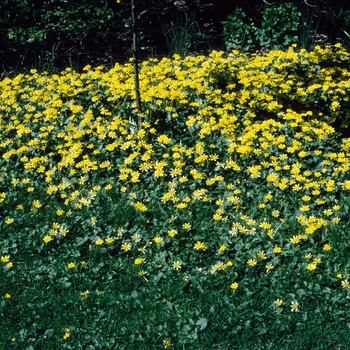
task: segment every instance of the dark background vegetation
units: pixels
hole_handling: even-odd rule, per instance
[[[131,29],[130,0],[122,0],[120,4],[113,0],[48,0],[44,1],[32,0],[2,0],[0,4],[0,71],[1,75],[15,73],[33,68],[50,71],[60,70],[69,67],[79,70],[87,64],[111,66],[116,62],[123,62],[131,57],[132,36]],[[350,28],[349,1],[345,0],[332,1],[322,0],[269,1],[259,0],[232,1],[214,0],[135,0],[139,17],[139,38],[141,58],[165,56],[172,54],[175,48],[172,44],[178,34],[183,37],[180,27],[190,36],[190,42],[186,44],[186,53],[206,53],[214,49],[225,50],[222,21],[239,6],[243,9],[247,16],[257,22],[261,20],[265,8],[293,3],[297,5],[304,16],[312,15],[314,23],[318,23],[317,32],[324,43],[333,44],[339,40],[350,44]]]

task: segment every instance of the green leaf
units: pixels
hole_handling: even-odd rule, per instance
[[[204,330],[207,326],[208,324],[208,320],[205,318],[201,318],[197,320],[196,325],[199,326],[200,326],[200,330]]]

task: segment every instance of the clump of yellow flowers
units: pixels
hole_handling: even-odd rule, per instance
[[[254,288],[260,288],[259,278],[279,288],[278,295],[271,292],[269,305],[274,305],[273,312],[304,312],[301,285],[311,286],[313,280],[336,293],[346,293],[349,289],[344,245],[343,223],[347,218],[350,183],[350,140],[338,135],[334,122],[340,120],[344,129],[349,120],[350,71],[344,67],[350,58],[350,54],[339,46],[334,49],[317,47],[311,52],[292,46],[286,51],[272,51],[263,55],[248,55],[235,51],[228,54],[214,51],[209,56],[179,57],[146,60],[140,66],[140,92],[144,108],[142,130],[136,127],[132,61],[109,70],[86,67],[81,74],[69,69],[54,75],[33,71],[0,81],[0,182],[1,234],[9,239],[0,244],[1,266],[5,274],[21,268],[15,247],[34,247],[26,242],[35,242],[37,251],[58,254],[64,246],[72,254],[64,256],[59,266],[52,263],[49,269],[63,270],[72,278],[88,268],[100,270],[98,259],[110,259],[112,266],[128,266],[129,272],[146,283],[160,270],[167,276],[187,280],[195,273],[208,281],[218,280],[237,298]],[[90,263],[76,264],[71,260],[78,256]],[[62,338],[68,342],[71,334],[67,327]],[[88,300],[88,290],[80,295],[82,300]],[[170,338],[164,341],[166,348],[171,346]]]

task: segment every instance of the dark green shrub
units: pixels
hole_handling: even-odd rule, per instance
[[[263,19],[261,23],[261,28],[258,35],[258,41],[260,46],[275,49],[288,47],[289,45],[298,41],[298,27],[301,15],[298,9],[295,5],[288,4],[283,6],[271,7],[266,8],[263,14]]]
[[[287,4],[280,1],[264,7],[254,4],[250,7],[245,3],[240,4],[235,11],[229,14],[227,20],[222,22],[223,26],[223,37],[225,44],[227,50],[234,50],[253,51],[262,49],[284,49],[294,43],[298,43],[300,47],[310,49],[319,44],[335,44],[339,41],[346,45],[350,45],[350,11],[349,4],[341,1],[336,5],[325,0],[312,2],[312,4],[299,0]]]
[[[117,20],[107,2],[97,2],[89,0],[83,2],[58,0],[51,2],[8,0],[0,3],[0,11],[1,15],[0,22],[0,41],[1,45],[0,54],[0,67],[2,71],[20,70],[24,67],[50,71],[53,67],[60,69],[70,66],[75,68],[89,63],[102,64],[108,64],[118,52],[124,50],[126,41],[122,38],[116,37],[113,33],[125,31],[123,20]],[[125,18],[126,5],[119,13],[121,18]]]
[[[255,38],[257,30],[254,23],[251,18],[248,18],[245,12],[241,8],[237,7],[235,11],[228,15],[228,20],[223,22],[223,36],[226,48],[229,51],[233,50],[248,51],[252,51],[257,47],[257,43]]]
[[[298,27],[301,15],[296,6],[288,4],[283,6],[269,7],[265,9],[261,22],[254,21],[250,18],[248,18],[244,10],[238,7],[233,13],[228,16],[228,20],[223,22],[223,33],[226,49],[230,51],[234,49],[246,51],[251,51],[262,48],[275,49],[285,48],[298,41]]]

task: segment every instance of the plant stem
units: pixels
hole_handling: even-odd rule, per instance
[[[136,100],[137,110],[138,117],[137,115],[137,123],[139,131],[142,128],[141,117],[142,112],[141,101],[139,83],[138,55],[137,34],[137,18],[135,12],[135,4],[134,0],[131,0],[131,9],[132,23],[133,45],[133,54],[134,74],[135,96]]]

